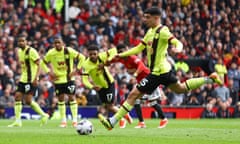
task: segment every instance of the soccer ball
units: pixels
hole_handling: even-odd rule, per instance
[[[78,133],[78,134],[83,135],[88,135],[92,133],[93,131],[93,127],[92,123],[88,120],[86,119],[82,119],[84,120],[79,121],[76,127],[76,129]]]

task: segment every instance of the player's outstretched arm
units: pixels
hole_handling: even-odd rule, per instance
[[[139,53],[144,49],[145,49],[146,46],[143,44],[141,43],[137,45],[137,46],[130,49],[124,52],[119,54],[119,57],[126,57],[131,55],[135,55]]]

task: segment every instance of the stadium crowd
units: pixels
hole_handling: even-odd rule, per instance
[[[120,43],[124,43],[130,47],[137,45],[143,38],[146,28],[142,23],[143,11],[152,6],[158,6],[162,13],[162,20],[163,24],[167,25],[174,34],[184,44],[184,50],[181,54],[175,55],[169,54],[169,59],[178,77],[183,81],[192,77],[206,76],[211,72],[215,71],[221,76],[224,81],[224,85],[220,86],[216,86],[212,84],[208,84],[198,89],[186,94],[176,94],[165,88],[160,86],[163,92],[160,100],[162,105],[177,106],[185,105],[194,106],[205,106],[208,104],[215,106],[219,106],[221,110],[225,111],[230,106],[238,106],[239,99],[240,69],[240,0],[191,0],[186,5],[185,0],[141,0],[137,1],[129,0],[70,0],[69,15],[70,20],[65,22],[64,0],[57,0],[55,5],[49,1],[39,0],[29,0],[26,6],[23,0],[16,1],[12,0],[0,0],[0,101],[0,105],[7,107],[12,107],[14,103],[14,93],[15,87],[18,82],[21,71],[17,62],[16,51],[17,37],[21,34],[27,36],[31,46],[37,49],[42,58],[52,46],[54,36],[61,36],[65,44],[77,50],[85,55],[87,47],[91,44],[96,44],[104,51]],[[112,64],[110,69],[114,77],[117,82],[116,86],[118,103],[122,103],[128,93],[134,84],[134,78],[129,75],[126,69],[120,64]],[[41,74],[38,94],[33,98],[42,106],[51,109],[56,108],[57,98],[55,97],[53,85],[47,75]],[[78,104],[83,106],[88,105],[100,105],[101,103],[95,91],[84,88],[82,84],[80,76],[76,76],[76,81],[77,89],[76,94]],[[196,61],[207,61],[207,65],[201,66],[191,65]],[[138,56],[146,63],[146,56],[143,54]],[[145,101],[144,105],[148,105]]]

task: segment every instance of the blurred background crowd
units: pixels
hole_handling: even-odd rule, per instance
[[[208,105],[217,106],[223,111],[228,110],[228,107],[239,107],[240,61],[240,0],[140,0],[136,1],[132,0],[69,0],[69,9],[65,8],[65,0],[24,0],[0,0],[0,103],[1,107],[12,107],[14,104],[14,91],[21,72],[18,64],[16,55],[17,43],[17,36],[23,34],[27,36],[30,45],[38,50],[40,56],[43,56],[52,46],[54,36],[61,36],[66,45],[71,47],[86,55],[86,49],[89,44],[96,44],[104,51],[121,43],[127,44],[130,48],[138,44],[141,40],[146,32],[146,28],[142,22],[143,14],[144,10],[152,6],[158,6],[162,13],[162,23],[168,26],[170,30],[184,44],[184,49],[181,54],[173,55],[169,55],[169,59],[178,77],[182,81],[192,77],[205,76],[214,71],[218,73],[224,81],[224,85],[218,86],[212,84],[208,84],[198,89],[186,94],[176,94],[164,87],[160,86],[162,90],[163,94],[159,100],[162,105],[171,106],[204,106]],[[118,90],[116,95],[118,104],[122,103],[135,82],[134,78],[128,74],[125,68],[119,64],[115,64],[109,67],[116,80],[116,89]],[[33,98],[43,107],[56,108],[56,100],[53,86],[47,75],[41,74],[38,94]],[[102,104],[94,90],[85,89],[81,82],[81,76],[76,76],[77,91],[76,93],[79,106],[94,105]],[[146,63],[145,53],[137,55]],[[143,101],[143,106],[148,106],[147,101]]]

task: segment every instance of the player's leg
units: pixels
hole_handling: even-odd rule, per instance
[[[40,126],[44,125],[46,124],[48,119],[49,119],[49,115],[42,110],[38,103],[37,103],[33,100],[32,99],[32,94],[27,94],[25,98],[26,104],[30,105],[33,110],[40,115],[41,115],[41,121]]]
[[[22,125],[21,119],[22,103],[22,99],[23,93],[19,91],[16,91],[15,98],[14,110],[15,116],[15,121],[11,124],[7,126],[10,127],[16,127],[14,126],[18,127],[21,127]]]
[[[107,119],[102,115],[100,113],[98,116],[101,122],[105,127],[106,128],[109,130],[111,130],[117,122],[121,120],[126,114],[130,112],[134,105],[135,101],[141,93],[136,89],[138,88],[134,88],[130,93],[127,99],[116,113],[111,118]]]
[[[119,111],[119,108],[115,106],[114,107],[115,95],[114,97],[115,93],[115,86],[113,82],[110,86],[109,84],[109,88],[103,88],[100,90],[98,92],[99,95],[101,100],[105,105],[106,109],[107,109],[115,114]],[[126,124],[125,118],[124,120],[122,116],[121,118],[119,120],[121,121],[119,122],[120,128],[124,128]],[[106,121],[105,117],[101,114],[98,114],[98,116],[101,122],[104,124],[105,121],[106,123]],[[132,119],[128,113],[127,113],[123,115],[124,116],[129,120],[133,120]],[[107,128],[110,130],[112,126],[108,123],[110,125],[106,126],[110,128]],[[117,124],[117,121],[116,122]]]
[[[136,128],[145,128],[146,126],[144,122],[143,116],[142,115],[141,104],[141,100],[139,99],[138,98],[135,102],[134,108],[136,112],[136,114],[138,118],[139,121],[137,126],[134,127]]]
[[[112,103],[108,104],[110,103],[106,103],[105,106],[106,109],[114,114],[120,109]],[[125,128],[126,126],[126,121],[123,117],[119,122],[119,127],[121,128]]]
[[[166,118],[164,112],[163,112],[161,107],[160,104],[157,103],[157,100],[149,102],[153,104],[150,104],[151,106],[152,107],[156,110],[160,119],[165,119]]]
[[[113,127],[121,118],[122,118],[128,113],[131,111],[135,103],[136,99],[137,99],[142,95],[140,91],[135,87],[130,93],[127,99],[120,108],[119,110],[113,117],[109,118],[110,121]]]
[[[70,107],[72,115],[72,126],[75,127],[77,126],[78,110],[78,106],[76,100],[71,101],[68,103],[70,103]]]
[[[68,90],[69,102],[72,115],[72,126],[75,127],[77,126],[78,110],[78,106],[76,101],[75,92],[75,85],[73,81],[70,81],[68,85]]]
[[[210,83],[216,83],[220,85],[223,84],[222,80],[220,78],[217,74],[218,73],[213,73],[207,77],[192,78],[187,80],[185,81],[187,82],[182,83],[178,82],[170,84],[168,87],[172,90],[177,93],[183,93],[187,92],[191,90],[193,90],[200,87],[205,84]]]
[[[102,89],[98,91],[98,93],[102,102],[105,106],[106,109],[111,112],[115,114],[119,109],[118,107],[114,105],[115,99],[115,86],[113,82],[108,88],[102,88]],[[126,124],[126,120],[123,118],[121,118],[119,122],[120,129],[121,128],[125,128]],[[126,114],[125,117],[130,117],[130,116]]]
[[[167,125],[168,121],[159,103],[159,100],[161,96],[161,91],[159,87],[157,87],[152,94],[146,96],[149,96],[147,97],[150,105],[152,107],[157,111],[158,115],[158,116],[161,120],[160,119],[160,123],[158,127],[159,128],[163,128]]]
[[[158,78],[158,76],[150,74],[146,77],[147,78],[142,79],[136,87],[134,87],[128,96],[127,99],[120,108],[118,112],[113,116],[108,119],[105,118],[101,115],[99,115],[99,118],[103,125],[109,130],[111,130],[118,121],[125,115],[132,110],[133,107],[135,103],[136,99],[141,98],[144,92],[149,94],[153,92],[156,87],[160,84],[160,82]]]
[[[60,127],[64,128],[67,127],[66,111],[65,97],[64,99],[65,94],[61,93],[63,94],[59,94],[58,97],[58,108],[61,120],[61,122],[59,126]]]
[[[163,128],[168,124],[168,120],[165,115],[164,112],[163,112],[161,107],[160,104],[159,105],[157,100],[151,102],[149,102],[153,104],[149,104],[157,111],[159,117],[161,120],[159,125],[158,128]]]
[[[66,111],[65,93],[66,95],[68,92],[68,87],[67,89],[68,83],[64,83],[66,84],[55,84],[55,92],[58,99],[58,108],[61,120],[61,122],[59,126],[60,127],[64,128],[67,127]]]
[[[28,92],[27,93],[25,97],[25,101],[27,105],[30,105],[33,110],[40,115],[41,115],[41,121],[40,125],[42,126],[42,125],[46,124],[49,117],[49,115],[42,110],[38,103],[36,103],[32,98],[34,93],[35,95],[37,88],[31,84],[30,85],[30,91]]]

